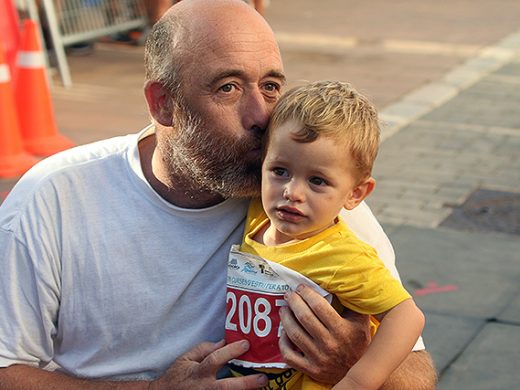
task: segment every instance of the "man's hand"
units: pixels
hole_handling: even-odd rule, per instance
[[[228,361],[241,355],[249,349],[249,343],[245,340],[225,345],[224,341],[216,343],[201,343],[177,359],[162,377],[150,384],[150,390],[174,389],[183,390],[205,389],[226,390],[256,389],[267,385],[267,379],[265,375],[253,375],[234,378],[216,379],[216,374]]]
[[[364,353],[370,341],[369,320],[368,316],[359,314],[349,311],[345,318],[341,317],[324,298],[310,288],[300,284],[296,292],[287,293],[286,299],[290,309],[284,308],[280,311],[281,319],[285,333],[282,334],[280,341],[280,349],[285,360],[288,365],[307,374],[315,380],[323,383],[334,384],[340,381]]]

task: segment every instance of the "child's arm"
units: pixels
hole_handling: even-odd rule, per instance
[[[381,323],[372,342],[365,353],[357,363],[350,369],[345,377],[332,388],[335,389],[379,389],[392,373],[409,354],[422,331],[424,324],[424,315],[412,299],[407,299],[386,312],[376,316],[379,321],[382,316]]]

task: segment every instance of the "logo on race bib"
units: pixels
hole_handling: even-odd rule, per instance
[[[261,273],[266,275],[273,276],[277,276],[277,274],[269,267],[264,264],[260,264],[257,266],[259,266]]]
[[[237,259],[233,258],[229,260],[228,264],[228,268],[237,269],[241,268],[240,267],[238,264],[238,263]]]
[[[255,269],[255,268],[254,264],[250,262],[246,262],[243,266],[242,272],[252,274],[256,274],[257,272]]]

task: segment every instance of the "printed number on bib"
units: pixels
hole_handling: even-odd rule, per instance
[[[277,308],[285,305],[285,301],[274,296],[265,295],[261,296],[250,292],[245,292],[233,289],[228,289],[226,300],[227,308],[228,306],[225,330],[236,331],[248,336],[252,331],[256,337],[265,337],[269,335],[273,329],[273,319],[276,326],[276,336],[279,337],[281,332],[279,317]],[[274,314],[272,307],[276,308]]]

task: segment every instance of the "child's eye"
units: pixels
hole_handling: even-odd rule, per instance
[[[277,176],[283,177],[287,177],[288,175],[288,173],[287,169],[279,167],[276,167],[272,169],[272,172]]]
[[[327,183],[325,179],[318,177],[311,177],[309,180],[310,183],[314,185],[320,186],[327,185]]]

